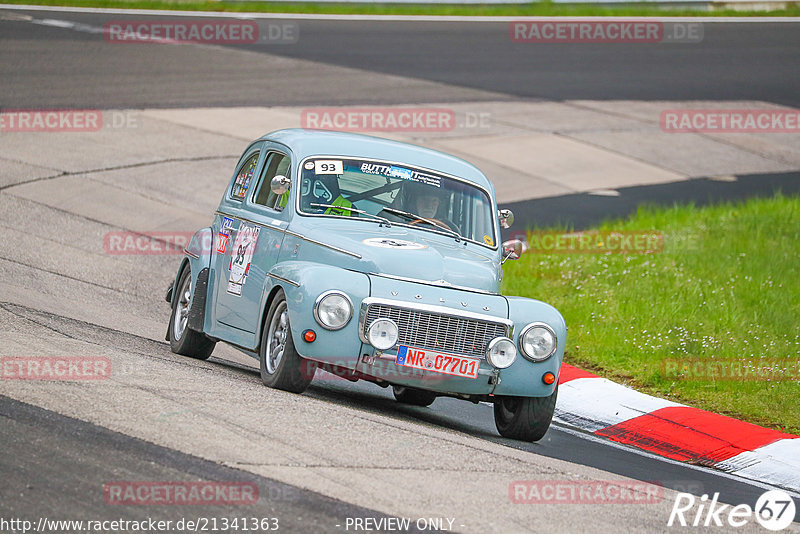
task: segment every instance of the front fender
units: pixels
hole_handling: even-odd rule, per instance
[[[513,340],[518,350],[518,357],[511,366],[501,372],[500,377],[500,382],[492,392],[496,395],[525,396],[533,397],[548,396],[552,394],[556,387],[557,381],[549,386],[542,381],[542,376],[548,372],[552,372],[557,378],[562,363],[566,341],[567,328],[562,315],[552,306],[537,300],[520,297],[506,297],[509,308],[509,317],[514,323],[514,336]],[[555,332],[557,339],[557,348],[555,353],[545,361],[536,363],[530,361],[524,357],[519,346],[519,337],[524,327],[533,322],[542,322],[548,324]]]
[[[286,261],[276,265],[266,274],[273,283],[272,288],[279,284],[286,296],[289,312],[290,326],[296,350],[302,357],[354,369],[360,356],[361,342],[358,333],[358,315],[361,303],[370,293],[370,278],[365,274],[314,262],[300,261]],[[313,310],[316,299],[322,293],[330,290],[340,290],[349,297],[353,305],[353,315],[345,327],[336,331],[327,330],[314,319]],[[262,306],[265,315],[274,291],[265,287]],[[311,344],[305,341],[302,334],[307,328],[316,332],[316,339]]]

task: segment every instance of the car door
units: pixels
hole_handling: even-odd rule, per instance
[[[242,266],[245,255],[234,254],[233,249],[241,228],[242,219],[247,213],[244,204],[258,171],[263,168],[264,157],[263,142],[258,142],[250,146],[240,159],[229,187],[224,196],[212,227],[215,245],[212,254],[212,272],[214,303],[213,307],[214,335],[240,345],[246,339],[241,310],[241,293],[234,295],[228,292],[237,288],[229,287],[231,263],[238,255]],[[240,289],[244,286],[245,279],[240,282]]]
[[[291,159],[287,148],[271,143],[266,143],[260,147],[261,152],[251,178],[252,182],[235,211],[231,211],[232,217],[223,218],[222,224],[230,227],[226,251],[217,255],[218,276],[216,287],[217,321],[240,332],[243,338],[236,343],[248,347],[256,346],[254,336],[260,320],[260,309],[267,273],[277,261],[285,230],[288,225],[288,211],[284,209],[288,202],[288,196],[280,196],[271,192],[271,179],[279,173],[290,177]],[[248,165],[253,166],[252,162],[245,161],[239,172],[248,172]]]

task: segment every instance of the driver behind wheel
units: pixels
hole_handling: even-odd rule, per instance
[[[425,218],[431,219],[435,218],[441,202],[441,200],[439,196],[431,194],[423,194],[416,197],[416,208],[413,212],[420,215]]]
[[[434,186],[422,183],[412,182],[405,182],[398,197],[395,202],[398,209],[409,212],[436,223],[440,226],[450,228],[451,226],[446,219],[446,206],[443,200],[444,194],[441,189]]]

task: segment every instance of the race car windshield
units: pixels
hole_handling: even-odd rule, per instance
[[[457,234],[465,239],[494,248],[496,239],[490,198],[485,191],[468,183],[417,168],[361,159],[334,159],[329,157],[307,159],[302,166],[299,206],[301,213],[342,217],[367,217],[384,219],[396,224],[449,235]]]

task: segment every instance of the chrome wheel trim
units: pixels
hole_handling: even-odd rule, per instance
[[[173,337],[175,341],[179,341],[183,335],[187,327],[189,310],[191,298],[191,273],[189,273],[183,283],[177,296],[178,300],[173,317]]]
[[[277,370],[284,355],[287,340],[290,334],[289,327],[288,306],[284,300],[277,306],[271,319],[267,335],[265,350],[265,367],[268,374],[273,375]]]

